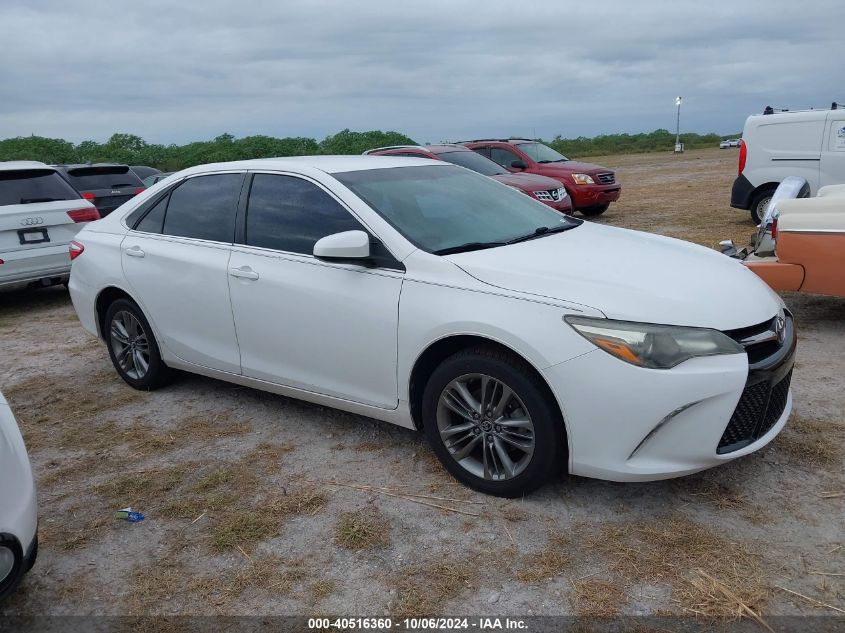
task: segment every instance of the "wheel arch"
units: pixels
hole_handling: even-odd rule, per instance
[[[418,430],[422,429],[421,409],[424,390],[428,379],[442,361],[461,350],[480,345],[491,346],[518,357],[530,367],[559,413],[563,429],[568,461],[571,447],[569,445],[569,434],[564,410],[545,377],[536,365],[523,354],[498,340],[475,334],[452,334],[433,341],[418,355],[411,370],[408,385],[409,409],[414,426]]]

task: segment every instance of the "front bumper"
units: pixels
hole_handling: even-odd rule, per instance
[[[573,212],[571,200],[569,196],[559,201],[551,201],[539,200],[539,201],[557,211],[568,214]]]
[[[644,369],[625,363],[598,349],[544,370],[544,375],[560,403],[567,426],[571,474],[617,481],[649,481],[691,474],[726,462],[758,450],[772,440],[784,426],[791,412],[792,396],[787,387],[782,411],[766,430],[755,426],[747,443],[726,452],[723,439],[751,380],[771,380],[785,376],[793,368],[794,340],[786,352],[766,366],[767,378],[749,371],[749,357],[747,353],[691,359],[670,370]]]
[[[599,206],[617,201],[621,193],[621,186],[618,183],[606,185],[567,185],[567,190],[572,200],[573,208],[581,208]]]

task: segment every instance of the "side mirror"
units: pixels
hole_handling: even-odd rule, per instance
[[[313,249],[313,255],[318,258],[336,260],[344,260],[365,259],[370,257],[370,237],[366,232],[359,230],[353,230],[325,236],[316,242]]]
[[[527,167],[526,163],[522,160],[513,160],[510,165],[512,168],[519,169],[523,170],[527,168]]]

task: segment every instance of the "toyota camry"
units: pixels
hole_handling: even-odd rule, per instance
[[[322,156],[244,161],[195,167],[170,176],[99,221],[88,224],[71,245],[70,295],[83,326],[103,340],[119,377],[136,389],[150,390],[165,385],[173,370],[182,370],[310,401],[424,431],[440,461],[457,479],[478,490],[502,496],[524,495],[560,471],[618,481],[653,480],[696,472],[753,452],[770,442],[784,427],[792,406],[790,383],[796,340],[793,319],[778,296],[740,263],[703,247],[668,238],[568,218],[494,180],[445,162],[411,158]]]

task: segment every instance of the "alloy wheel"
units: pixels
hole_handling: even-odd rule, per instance
[[[437,407],[437,421],[440,438],[454,460],[467,471],[486,480],[497,481],[511,479],[522,473],[531,461],[535,445],[534,425],[527,409],[517,394],[502,381],[485,374],[465,374],[453,380],[442,390]]]
[[[150,362],[150,352],[148,335],[137,317],[128,311],[123,310],[116,313],[111,321],[110,338],[111,344],[115,359],[123,372],[132,379],[140,380],[144,378],[149,370]]]

